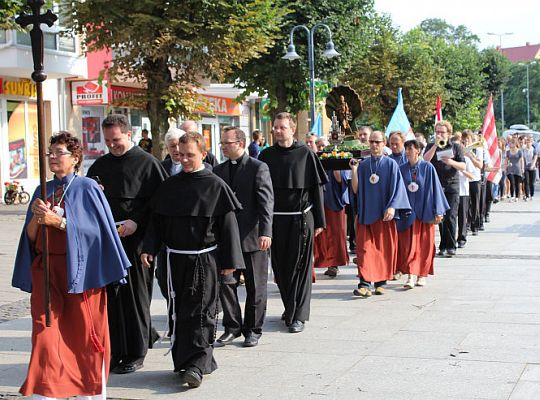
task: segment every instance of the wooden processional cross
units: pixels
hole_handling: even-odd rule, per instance
[[[46,176],[47,172],[46,155],[46,134],[44,124],[43,95],[42,88],[42,82],[46,80],[47,76],[44,71],[43,60],[44,51],[43,42],[43,33],[40,26],[42,24],[52,27],[58,17],[49,9],[45,14],[41,14],[41,8],[44,4],[44,0],[27,0],[27,4],[32,9],[32,14],[21,12],[15,21],[23,28],[32,25],[30,33],[34,70],[31,76],[32,80],[36,82],[37,94],[37,110],[40,178],[41,192],[41,198],[46,204],[47,200]],[[47,229],[44,224],[42,227],[42,258],[44,270],[45,298],[45,310],[46,326],[50,328],[50,303],[49,270],[48,241]]]

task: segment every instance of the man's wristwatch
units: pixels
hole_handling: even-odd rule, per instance
[[[62,218],[60,223],[59,228],[60,229],[64,231],[66,230],[66,226],[67,222],[66,218]]]

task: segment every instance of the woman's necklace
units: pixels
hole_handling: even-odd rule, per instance
[[[419,188],[419,186],[416,182],[417,172],[417,164],[413,165],[415,166],[410,166],[409,171],[411,179],[411,181],[408,185],[407,187],[410,192],[417,192]]]
[[[63,217],[64,215],[64,210],[60,205],[66,193],[74,179],[75,179],[76,175],[74,175],[63,192],[59,200],[57,202],[56,195],[56,190],[53,194],[53,204],[52,211],[58,215],[58,216]],[[54,205],[56,203],[59,205]]]

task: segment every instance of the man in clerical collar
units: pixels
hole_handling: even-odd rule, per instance
[[[404,144],[405,139],[403,133],[399,131],[394,131],[390,133],[388,140],[391,151],[390,157],[400,165],[404,164],[408,161],[405,155]]]
[[[245,278],[246,296],[244,318],[242,322],[242,314],[237,293],[240,271],[236,271],[233,280],[221,283],[220,298],[224,313],[223,320],[225,331],[213,346],[218,347],[228,345],[242,333],[245,338],[243,347],[256,347],[261,336],[266,311],[267,297],[268,262],[268,250],[272,242],[272,219],[274,204],[274,197],[269,170],[267,165],[245,153],[246,141],[246,134],[239,127],[225,127],[221,136],[220,144],[223,153],[229,160],[215,167],[213,172],[225,181],[234,192],[242,205],[242,210],[236,214],[241,239],[242,251],[246,269],[243,273]]]
[[[285,309],[282,317],[292,334],[304,331],[304,323],[309,319],[312,281],[313,239],[326,227],[323,202],[323,187],[327,180],[324,170],[316,154],[306,146],[294,140],[296,125],[293,117],[288,113],[280,113],[275,118],[273,128],[275,144],[261,152],[259,159],[269,165],[275,200],[273,226],[273,240],[271,257],[273,270]]]
[[[117,226],[126,253],[132,266],[128,271],[127,284],[117,287],[111,286],[107,287],[109,320],[111,343],[111,372],[123,374],[133,372],[141,368],[148,349],[159,337],[156,331],[151,325],[150,306],[152,295],[154,268],[145,268],[139,258],[140,246],[143,239],[148,217],[148,202],[158,187],[165,179],[167,174],[157,159],[137,146],[133,146],[131,129],[127,116],[114,114],[104,119],[102,126],[106,145],[110,152],[96,160],[88,171],[88,176],[99,178]]]
[[[369,138],[371,156],[367,158],[359,165],[353,159],[350,164],[352,171],[352,189],[358,196],[358,214],[356,228],[356,246],[359,283],[353,294],[358,296],[371,297],[371,282],[375,282],[375,294],[380,295],[384,294],[384,286],[387,280],[392,279],[396,268],[398,246],[397,241],[398,236],[395,219],[400,218],[400,212],[410,212],[410,206],[398,164],[389,157],[383,156],[384,142],[384,134],[379,131],[374,131]]]

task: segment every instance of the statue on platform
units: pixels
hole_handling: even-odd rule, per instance
[[[349,86],[340,85],[331,90],[326,100],[326,113],[329,118],[335,115],[339,124],[342,136],[347,136],[353,134],[351,127],[352,122],[359,117],[363,109],[362,102],[358,94]]]

